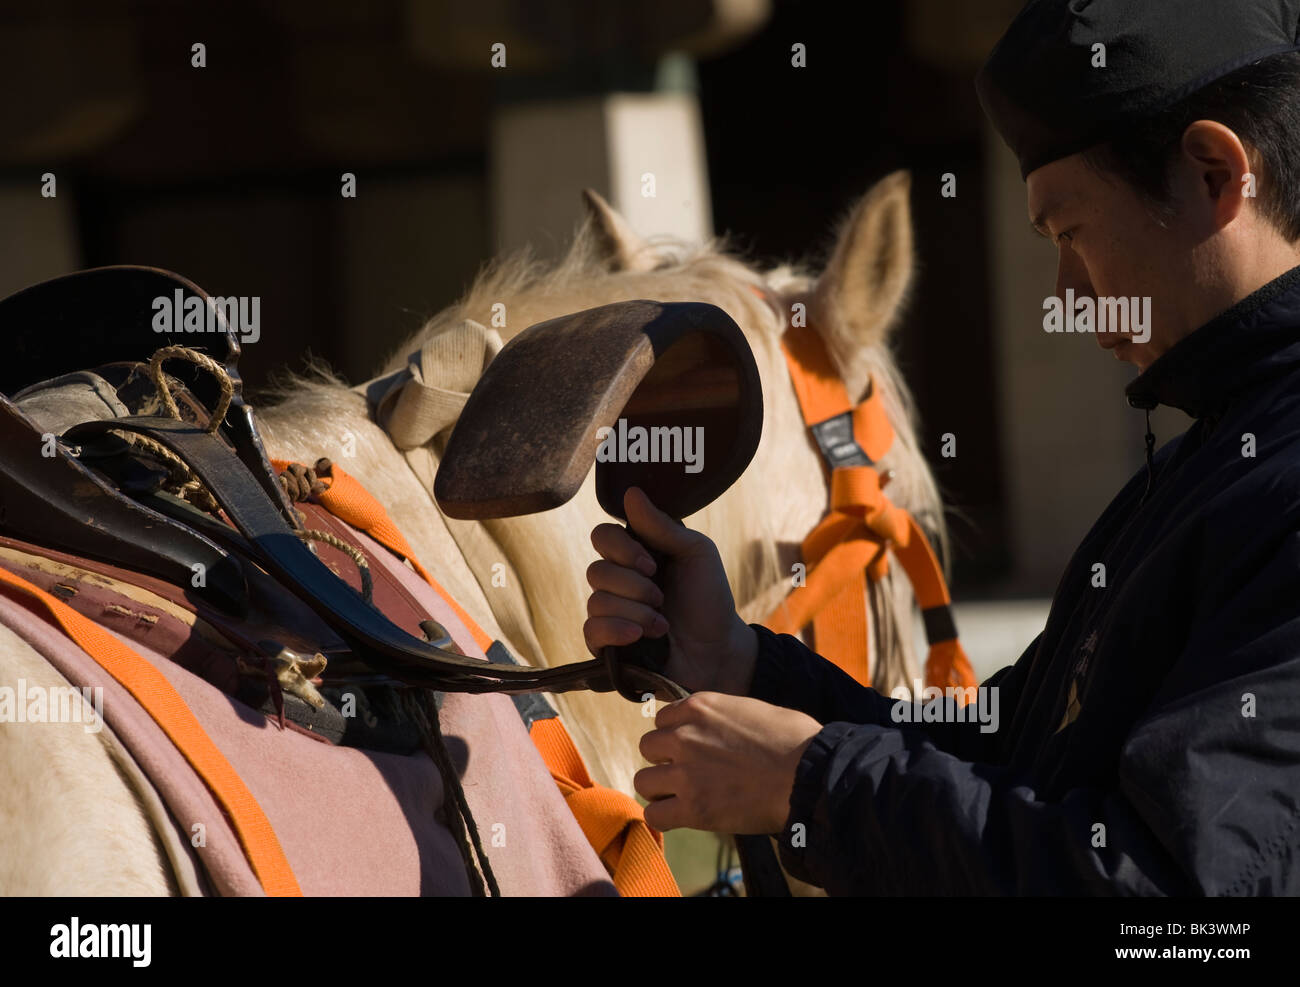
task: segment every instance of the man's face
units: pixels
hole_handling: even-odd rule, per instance
[[[1067,289],[1073,289],[1076,302],[1080,299],[1128,298],[1130,314],[1141,310],[1145,299],[1150,298],[1149,338],[1144,343],[1134,339],[1148,335],[1131,314],[1123,331],[1096,332],[1097,343],[1142,370],[1203,321],[1197,308],[1185,299],[1193,278],[1191,233],[1174,222],[1166,229],[1158,225],[1137,192],[1120,179],[1099,174],[1078,154],[1048,164],[1030,173],[1027,180],[1028,202],[1031,225],[1055,244],[1059,254],[1056,293],[1065,306]]]

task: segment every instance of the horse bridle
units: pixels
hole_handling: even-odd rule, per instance
[[[884,405],[883,390],[876,381],[869,379],[865,398],[854,405],[821,335],[806,319],[800,324],[779,308],[770,289],[751,285],[752,291],[768,305],[783,327],[781,347],[804,422],[826,468],[830,509],[802,542],[803,557],[810,570],[803,585],[792,588],[762,623],[776,632],[795,634],[812,623],[818,649],[867,686],[870,682],[865,593],[868,584],[884,579],[891,551],[909,579],[921,613],[930,650],[926,663],[926,686],[959,688],[963,701],[978,681],[959,641],[943,569],[922,526],[911,513],[893,503],[883,490],[893,473],[879,471],[878,466],[895,441],[895,432]]]

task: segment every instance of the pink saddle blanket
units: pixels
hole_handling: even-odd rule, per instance
[[[251,791],[271,824],[304,895],[465,895],[470,889],[456,844],[445,822],[443,782],[431,760],[423,753],[403,755],[333,745],[280,724],[167,657],[196,632],[162,601],[125,597],[93,575],[55,566],[34,568],[11,553],[0,553],[0,565],[60,597],[115,635],[162,672]],[[442,707],[441,727],[502,894],[539,896],[616,895],[612,882],[556,787],[513,705],[506,696],[449,694]],[[216,895],[261,895],[261,888],[223,811],[184,757],[137,701],[41,611],[0,591],[0,622],[21,636],[75,687],[102,688],[104,718],[163,798],[178,841],[188,848]],[[351,528],[354,537],[453,638],[468,655],[484,658],[464,624],[430,586],[367,536]]]

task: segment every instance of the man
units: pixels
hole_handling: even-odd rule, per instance
[[[635,779],[655,827],[777,834],[786,868],[832,893],[1119,894],[1300,894],[1300,53],[1300,0],[1069,0],[1038,0],[1022,10],[977,80],[983,105],[1021,162],[1033,225],[1059,249],[1057,296],[1151,298],[1151,333],[1099,333],[1098,343],[1141,371],[1126,391],[1134,407],[1178,406],[1196,422],[1154,455],[1148,426],[1148,465],[1125,485],[1088,534],[1061,579],[1045,628],[1018,661],[983,684],[1000,691],[1001,729],[983,734],[977,722],[896,724],[890,699],[860,686],[797,641],[739,621],[713,544],[658,513],[640,491],[629,492],[625,508],[632,528],[667,557],[667,597],[649,580],[655,565],[637,542],[615,525],[597,527],[586,637],[591,650],[669,632],[672,676],[698,694],[662,709],[641,750],[652,764]]]

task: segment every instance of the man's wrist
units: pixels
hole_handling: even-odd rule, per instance
[[[746,624],[737,616],[731,637],[731,642],[727,650],[727,659],[722,668],[716,687],[718,691],[737,696],[747,696],[752,681],[757,662],[758,646],[758,637],[753,628]]]

